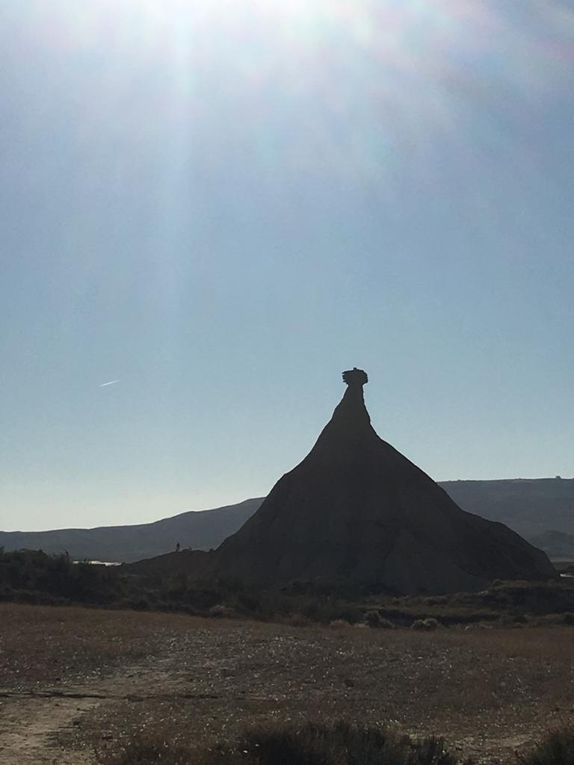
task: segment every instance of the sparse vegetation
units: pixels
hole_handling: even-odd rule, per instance
[[[222,744],[200,751],[178,746],[172,747],[165,740],[147,741],[138,737],[116,754],[101,753],[98,761],[106,765],[151,765],[160,762],[166,765],[241,765],[352,765],[455,765],[457,759],[448,752],[442,740],[430,737],[420,741],[413,740],[392,730],[378,727],[358,726],[341,721],[333,725],[308,724],[298,727],[290,725],[247,729],[233,745]]]
[[[570,626],[499,628],[491,630],[438,629],[433,632],[374,629],[330,629],[314,624],[302,629],[279,624],[231,619],[191,618],[186,614],[4,604],[0,604],[0,673],[5,713],[0,721],[0,745],[8,745],[7,761],[27,761],[17,756],[16,740],[25,751],[34,746],[47,747],[46,761],[59,761],[58,752],[102,750],[102,757],[116,757],[138,740],[142,757],[148,744],[159,745],[164,765],[173,753],[187,757],[190,750],[213,751],[216,742],[233,750],[247,725],[266,730],[279,724],[301,729],[309,719],[326,724],[340,718],[372,728],[391,719],[396,727],[422,739],[434,731],[445,736],[463,761],[469,756],[487,762],[515,763],[514,749],[528,749],[528,741],[540,739],[545,730],[560,725],[571,704],[571,693],[563,671],[574,660],[574,645]],[[50,739],[33,731],[60,730]],[[19,730],[13,727],[14,714],[21,722]],[[204,765],[194,757],[192,765]]]
[[[574,727],[552,731],[538,744],[528,753],[519,757],[520,765],[572,765],[574,762]]]
[[[496,582],[483,592],[433,596],[395,597],[359,589],[346,583],[316,584],[309,582],[295,582],[280,590],[255,590],[236,580],[198,581],[181,572],[170,575],[137,575],[122,567],[111,568],[85,563],[74,563],[67,555],[51,556],[39,551],[3,552],[0,547],[0,600],[34,604],[55,605],[80,604],[147,611],[173,611],[194,615],[224,618],[249,618],[264,621],[277,621],[293,625],[328,624],[343,622],[353,625],[361,622],[373,628],[411,627],[416,630],[431,630],[443,626],[488,623],[503,626],[526,626],[553,617],[556,623],[571,624],[574,619],[574,578],[542,582]]]
[[[203,750],[171,745],[160,737],[152,740],[137,736],[118,752],[99,752],[98,761],[102,765],[192,765],[298,765],[457,765],[457,757],[450,752],[442,739],[434,737],[415,740],[392,729],[354,725],[341,721],[333,725],[308,724],[298,727],[291,725],[253,728],[245,731],[234,744],[220,744]],[[550,732],[530,751],[517,757],[520,765],[572,765],[574,761],[574,728]]]
[[[0,548],[0,600],[44,604],[82,603],[105,605],[115,602],[122,597],[123,582],[112,569],[102,566],[96,566],[83,562],[75,563],[66,555],[51,556],[41,551],[24,550],[6,553]]]

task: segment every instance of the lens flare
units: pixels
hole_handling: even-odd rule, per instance
[[[39,43],[73,54],[78,65],[100,67],[102,120],[123,109],[131,129],[130,113],[151,132],[159,114],[172,127],[171,154],[179,165],[195,153],[202,162],[207,183],[212,166],[232,150],[257,159],[259,167],[272,173],[279,157],[304,172],[378,179],[408,172],[412,163],[432,177],[441,163],[440,142],[456,154],[471,136],[477,164],[492,151],[504,150],[508,123],[519,119],[524,108],[543,108],[547,94],[568,86],[574,57],[574,12],[565,3],[530,0],[504,6],[491,0],[200,0],[88,0],[80,4],[65,0],[47,6],[38,0],[29,3],[28,22],[34,25]],[[143,83],[157,83],[142,105],[135,102]]]

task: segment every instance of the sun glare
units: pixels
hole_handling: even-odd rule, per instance
[[[292,161],[304,168],[308,162],[379,177],[390,171],[397,160],[408,162],[415,151],[418,164],[424,166],[425,147],[444,139],[454,146],[470,125],[487,144],[500,140],[506,115],[521,108],[520,99],[527,100],[567,81],[574,54],[574,12],[552,4],[544,5],[528,0],[541,22],[534,35],[528,30],[518,8],[504,8],[490,0],[278,0],[91,0],[79,5],[65,0],[58,5],[66,14],[48,13],[37,3],[34,20],[44,44],[77,52],[84,57],[107,57],[112,50],[119,64],[109,74],[109,89],[127,87],[144,72],[165,79],[165,111],[212,132],[220,109],[235,109],[251,142],[270,158],[277,151],[293,152]],[[279,146],[277,142],[282,120],[295,118],[310,138],[302,145]],[[509,96],[496,100],[501,92]]]

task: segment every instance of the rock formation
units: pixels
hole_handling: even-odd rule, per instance
[[[213,555],[213,572],[220,576],[233,576],[261,586],[279,586],[293,581],[346,582],[399,594],[451,592],[480,589],[493,579],[544,579],[555,575],[547,556],[507,527],[461,510],[430,477],[378,436],[374,430],[364,403],[363,388],[368,379],[365,372],[356,368],[342,374],[347,390],[309,455],[290,472],[281,478],[258,510],[239,531],[227,539]]]

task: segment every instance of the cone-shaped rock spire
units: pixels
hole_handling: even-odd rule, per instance
[[[478,589],[494,578],[544,579],[555,574],[546,556],[508,528],[462,511],[431,478],[375,434],[363,399],[363,386],[368,380],[366,373],[355,368],[342,374],[347,390],[307,458],[280,479],[255,515],[214,553],[217,574],[234,576],[265,586],[282,585],[294,580],[331,582],[346,581],[399,593],[446,592]]]

